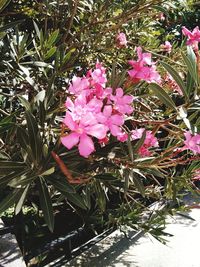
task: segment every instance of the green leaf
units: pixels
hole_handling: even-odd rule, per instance
[[[53,56],[55,53],[57,49],[56,47],[53,47],[45,54],[44,59],[46,60]]]
[[[146,136],[146,132],[145,130],[142,134],[142,136],[138,141],[134,147],[133,149],[133,153],[136,154],[143,144],[145,140]]]
[[[0,127],[0,134],[1,134],[12,128],[12,126],[15,124],[11,123],[4,123],[6,124],[1,124]]]
[[[58,29],[54,31],[49,37],[47,41],[47,45],[46,43],[47,47],[51,48],[52,46],[56,41],[58,37],[59,33],[59,29]]]
[[[19,169],[17,172],[13,172],[9,174],[3,176],[1,177],[0,175],[0,187],[4,187],[2,186],[6,185],[11,181],[16,178],[17,179],[18,179],[28,171],[26,170],[22,170],[24,171],[19,172]]]
[[[31,107],[29,102],[23,97],[19,95],[17,96],[20,101],[22,105],[22,107],[23,105],[26,110],[31,110]]]
[[[0,175],[2,175],[16,171],[20,171],[24,169],[27,166],[24,163],[15,161],[0,161]]]
[[[23,128],[19,126],[17,126],[17,141],[20,145],[22,148],[26,150],[27,147],[29,143],[29,139],[27,131]]]
[[[68,183],[65,178],[61,178],[61,177],[56,178],[53,176],[48,176],[47,178],[54,187],[61,192],[75,193],[76,192],[73,186]]]
[[[134,161],[134,157],[133,148],[132,146],[130,134],[128,136],[127,144],[130,157],[132,162]]]
[[[34,20],[33,22],[34,26],[38,39],[40,40],[40,31],[38,26]]]
[[[47,176],[55,172],[55,167],[51,167],[51,168],[45,171],[40,175],[42,176]]]
[[[150,87],[158,97],[162,103],[171,108],[175,110],[176,110],[176,108],[175,104],[171,98],[169,96],[159,85],[155,83],[152,83],[149,85]]]
[[[105,181],[113,181],[119,179],[111,173],[102,173],[104,174],[100,174],[93,176],[93,178]]]
[[[10,207],[14,205],[19,199],[24,190],[25,189],[15,189],[15,190],[11,192],[8,196],[1,201],[0,206],[0,214],[6,210]]]
[[[195,82],[191,75],[189,71],[188,70],[187,77],[187,82],[186,86],[188,94],[189,95],[190,95],[194,87]]]
[[[77,50],[74,48],[70,50],[64,57],[62,62],[62,66],[63,64],[64,66],[71,57],[72,53],[73,53]]]
[[[0,12],[9,4],[11,0],[0,0]]]
[[[79,194],[75,193],[76,194],[71,194],[67,192],[62,192],[63,195],[66,196],[66,197],[70,202],[79,207],[82,209],[87,210],[87,207],[84,202],[82,198]]]
[[[21,210],[27,194],[29,188],[29,184],[24,190],[19,199],[19,200],[16,205],[15,210],[15,214],[17,215]]]
[[[186,56],[183,52],[182,55],[183,59],[185,63],[187,66],[189,72],[191,76],[194,80],[197,86],[198,86],[198,73],[197,68],[196,57],[191,47],[188,46],[187,49],[188,55]]]
[[[162,6],[155,5],[151,7],[154,8],[159,11],[163,13],[167,16],[169,17],[170,16],[168,10]]]
[[[135,173],[131,170],[130,174],[136,188],[144,198],[145,194],[145,189],[143,184],[140,178],[138,178],[138,176],[134,174]]]
[[[30,145],[33,155],[34,158],[37,164],[41,163],[42,153],[42,144],[40,135],[37,122],[35,118],[30,111],[26,111],[26,117],[28,130],[29,140]]]
[[[45,182],[41,177],[38,183],[39,191],[39,195],[41,207],[44,215],[44,218],[47,224],[50,231],[53,232],[54,226],[54,217],[52,203],[49,193],[47,184]]]
[[[13,181],[9,182],[9,186],[12,187],[17,188],[22,187],[20,188],[25,187],[33,182],[33,180],[37,178],[38,176],[38,175],[34,173],[27,170],[25,170],[27,171],[23,174],[11,180]]]
[[[176,70],[170,65],[164,62],[161,62],[162,65],[173,78],[177,84],[180,88],[183,94],[188,101],[188,93],[184,83],[182,79]]]
[[[23,22],[24,22],[24,18],[23,20],[18,20],[7,24],[1,27],[0,28],[0,32],[6,31],[7,30],[11,28],[13,28],[19,24]]]

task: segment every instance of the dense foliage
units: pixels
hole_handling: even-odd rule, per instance
[[[161,0],[109,1],[72,1],[14,1],[2,0],[0,4],[0,141],[1,145],[0,160],[0,188],[1,194],[0,213],[14,205],[16,214],[20,213],[23,206],[32,206],[42,211],[49,229],[53,232],[55,207],[61,204],[75,209],[84,221],[89,224],[120,225],[127,224],[137,229],[143,229],[157,235],[163,233],[163,216],[168,212],[172,212],[174,207],[169,201],[178,204],[186,189],[195,190],[194,177],[197,177],[199,166],[199,131],[200,127],[199,112],[199,52],[186,42],[181,32],[182,26],[193,29],[196,23],[190,25],[181,23],[175,33],[170,29],[172,21],[177,24],[176,16],[185,12],[194,12],[198,7],[188,2],[188,6],[176,6],[172,1],[168,4]],[[98,122],[88,124],[92,126],[97,125],[96,132],[91,135],[91,128],[86,130],[93,142],[83,139],[82,148],[78,150],[74,141],[63,139],[75,130],[74,138],[82,138],[72,122],[79,126],[82,118],[76,119],[78,102],[82,112],[93,97],[95,100],[88,116],[95,117],[90,113],[95,112]],[[162,202],[162,208],[153,211],[148,206],[157,201]],[[80,105],[80,88],[86,90]],[[105,87],[113,89],[104,96]],[[89,150],[85,151],[86,146],[92,146]],[[104,124],[104,132],[99,133]],[[171,41],[172,45],[164,41]]]

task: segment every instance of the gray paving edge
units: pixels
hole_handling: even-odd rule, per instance
[[[1,236],[0,237],[0,267],[26,267],[26,265],[24,261],[19,247],[16,239],[14,235],[9,233]],[[3,221],[0,218],[0,227],[1,229],[4,225]]]

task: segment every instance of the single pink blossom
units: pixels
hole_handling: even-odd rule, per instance
[[[194,28],[193,31],[189,31],[186,27],[182,27],[182,31],[183,35],[187,36],[187,38],[188,38],[186,43],[187,45],[191,45],[195,50],[198,50],[198,44],[200,41],[200,31],[198,26]]]
[[[157,138],[153,135],[151,131],[146,131],[145,134],[145,138],[144,142],[141,147],[140,147],[138,152],[142,157],[146,156],[150,156],[151,155],[151,151],[150,153],[149,148],[153,147],[157,147],[159,146]],[[141,129],[136,129],[132,131],[132,136],[131,134],[132,140],[134,140],[141,139],[143,134],[145,130],[144,128],[139,128]]]
[[[166,19],[165,16],[163,12],[160,12],[158,17],[159,17],[160,20],[163,21]]]
[[[133,82],[138,82],[142,80],[144,80],[149,83],[153,82],[158,83],[162,82],[161,81],[161,78],[159,74],[156,70],[156,67],[154,62],[152,62],[150,53],[142,53],[142,51],[141,47],[137,47],[137,49],[138,61],[130,60],[127,62],[134,68],[130,70],[129,69],[128,73],[131,78]]]
[[[172,48],[172,46],[170,42],[169,41],[165,41],[165,42],[166,43],[161,45],[161,49],[163,49],[163,51],[170,53]]]
[[[106,74],[106,70],[102,65],[101,63],[97,62],[95,66],[95,69],[93,70],[89,70],[86,76],[88,78],[90,78],[90,85],[92,86],[96,86],[97,84],[104,88],[105,88],[105,87],[107,80]]]
[[[121,136],[122,132],[121,126],[124,124],[124,120],[123,115],[119,114],[113,114],[113,109],[111,105],[106,105],[104,108],[102,113],[97,115],[97,120],[108,128],[113,136],[118,137],[116,136]]]
[[[114,108],[119,112],[123,114],[131,114],[133,112],[133,108],[131,106],[132,103],[134,98],[133,97],[133,96],[128,95],[124,95],[124,92],[122,88],[118,88],[116,89],[116,93],[115,95],[111,95],[110,98],[114,103]]]
[[[63,121],[64,125],[68,127],[72,131],[68,135],[61,137],[61,143],[69,149],[78,144],[79,154],[87,158],[94,150],[94,146],[93,141],[91,137],[94,137],[98,139],[103,139],[106,135],[108,130],[107,126],[98,122],[97,117],[100,112],[101,114],[101,109],[103,104],[101,100],[95,98],[87,102],[86,97],[82,95],[79,95],[74,102],[68,97],[65,105],[67,109],[65,117]]]
[[[194,154],[200,153],[200,134],[197,134],[193,135],[188,131],[184,133],[184,135],[186,139],[184,142],[185,146],[184,145],[183,149],[188,149],[194,152]]]
[[[116,40],[117,46],[121,48],[122,47],[126,47],[127,45],[127,41],[125,33],[121,32],[116,36]]]
[[[87,90],[88,90],[90,84],[89,83],[88,79],[84,77],[82,78],[75,76],[72,78],[72,82],[69,87],[69,92],[74,94],[77,95],[81,93],[82,91]]]

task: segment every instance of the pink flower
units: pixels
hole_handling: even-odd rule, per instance
[[[157,147],[159,146],[157,138],[153,135],[151,131],[146,131],[146,134],[145,139],[143,144],[139,149],[139,154],[144,157],[145,156],[151,156],[151,151],[150,153],[149,148],[153,147]],[[131,138],[132,136],[132,140],[141,139],[142,136],[144,131],[145,131],[145,128],[141,128],[139,129],[133,130],[132,133]]]
[[[133,82],[138,82],[142,80],[144,80],[149,83],[153,82],[158,83],[162,82],[161,81],[161,78],[159,74],[156,70],[156,67],[154,62],[152,62],[150,53],[142,53],[142,51],[141,47],[137,47],[137,51],[138,59],[137,61],[131,60],[129,60],[129,64],[134,68],[130,70],[129,69],[128,73],[131,78]]]
[[[69,92],[73,94],[73,96],[67,98],[65,103],[66,113],[63,123],[65,126],[66,130],[65,134],[61,137],[62,144],[69,149],[73,148],[74,146],[78,146],[78,149],[81,156],[87,157],[95,150],[93,138],[97,138],[99,143],[105,145],[109,140],[109,134],[111,134],[117,138],[121,142],[126,141],[128,137],[122,128],[124,123],[125,115],[132,113],[133,109],[131,105],[133,97],[128,95],[124,95],[123,88],[116,88],[116,95],[112,95],[113,89],[106,86],[107,79],[106,74],[106,70],[101,63],[97,62],[94,70],[89,70],[86,76],[81,78],[74,76],[69,87]],[[147,63],[149,56],[144,54],[142,60]]]
[[[160,20],[163,21],[166,19],[163,12],[160,12],[158,17],[159,17]]]
[[[188,131],[184,133],[184,135],[186,139],[184,142],[185,146],[184,145],[183,149],[188,149],[194,152],[194,154],[198,153],[199,155],[200,151],[200,134],[190,135],[192,134]]]
[[[170,42],[169,41],[165,41],[165,44],[162,44],[161,47],[163,50],[164,51],[170,53],[172,48],[172,46]]]
[[[102,65],[101,63],[97,62],[95,66],[95,68],[92,72],[92,70],[89,70],[86,77],[89,78],[90,78],[90,82],[91,86],[94,86],[98,84],[99,85],[104,88],[105,88],[105,87],[107,80],[106,74],[106,70]]]
[[[93,99],[87,103],[86,96],[81,95],[73,101],[69,98],[67,98],[66,105],[67,110],[63,123],[72,131],[68,135],[61,137],[61,141],[63,145],[70,149],[76,145],[78,145],[79,152],[81,156],[87,157],[95,150],[93,141],[91,137],[96,137],[97,139],[101,139],[105,138],[108,130],[107,126],[98,122],[97,117],[101,110],[103,104],[101,100]]]
[[[107,126],[113,136],[117,137],[122,135],[122,131],[121,127],[124,123],[124,120],[123,115],[119,114],[112,114],[113,110],[112,106],[110,105],[106,105],[104,108],[102,113],[97,115],[97,120],[104,125]]]
[[[188,38],[186,44],[189,45],[194,46],[192,47],[196,50],[198,50],[198,42],[200,42],[200,33],[199,28],[198,26],[194,28],[192,32],[187,29],[186,27],[182,27],[182,31],[183,35],[187,36]]]
[[[87,78],[84,77],[82,78],[74,76],[72,79],[72,83],[70,84],[69,89],[70,93],[72,93],[76,95],[80,94],[82,91],[87,90],[88,90],[89,86],[89,82]]]
[[[119,112],[123,114],[131,114],[133,111],[133,107],[132,109],[131,104],[133,100],[133,96],[128,95],[124,95],[123,89],[121,88],[117,88],[116,91],[116,95],[111,95],[110,98],[114,103],[114,108]]]
[[[121,48],[122,47],[126,47],[127,46],[127,42],[126,35],[123,33],[121,32],[117,35],[116,40],[117,46]]]

